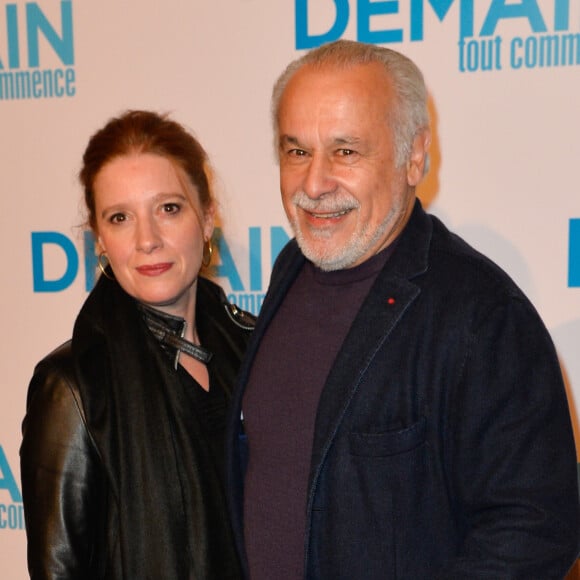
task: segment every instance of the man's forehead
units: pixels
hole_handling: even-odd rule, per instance
[[[331,62],[327,63],[313,64],[306,64],[299,68],[290,79],[288,83],[289,86],[295,82],[299,83],[308,78],[307,82],[314,82],[312,80],[323,79],[329,82],[345,83],[354,82],[385,82],[390,84],[391,80],[391,76],[385,67],[380,62],[374,62],[354,63],[348,64]]]
[[[318,66],[306,65],[297,71],[289,81],[281,97],[280,108],[291,106],[299,106],[303,103],[310,107],[337,99],[350,96],[361,106],[370,103],[394,101],[394,89],[391,78],[379,63],[369,63],[360,65],[344,66]]]

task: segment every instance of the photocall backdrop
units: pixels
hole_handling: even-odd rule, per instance
[[[424,72],[429,91],[434,134],[431,171],[419,191],[420,199],[447,225],[501,265],[529,295],[555,340],[576,422],[575,399],[580,401],[580,200],[578,184],[580,117],[580,0],[382,0],[205,0],[137,1],[17,0],[0,2],[0,248],[2,280],[1,321],[2,334],[0,408],[0,577],[15,580],[26,579],[25,542],[18,455],[28,382],[36,362],[70,336],[76,314],[94,282],[96,262],[92,238],[84,233],[81,194],[77,179],[81,156],[89,136],[112,116],[130,107],[168,112],[194,131],[211,156],[221,205],[221,220],[215,236],[220,251],[214,262],[214,275],[239,306],[258,312],[268,284],[272,262],[291,234],[279,200],[278,171],[273,153],[269,106],[271,85],[287,63],[308,48],[342,37],[393,47],[414,59]]]

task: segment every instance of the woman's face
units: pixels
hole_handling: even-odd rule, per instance
[[[204,239],[209,239],[213,231],[213,209],[204,213],[199,201],[198,192],[182,170],[168,159],[159,155],[137,153],[115,158],[103,166],[96,176],[94,186],[97,239],[100,250],[105,252],[117,280],[126,292],[141,302],[164,312],[190,319],[194,316],[196,283],[202,260]]]

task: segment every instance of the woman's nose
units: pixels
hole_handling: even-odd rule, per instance
[[[162,245],[160,233],[158,227],[153,219],[143,219],[145,220],[140,220],[137,226],[136,237],[136,246],[138,250],[146,253],[150,253]]]

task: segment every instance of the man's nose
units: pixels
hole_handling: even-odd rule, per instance
[[[334,191],[336,187],[336,182],[333,176],[332,165],[331,161],[327,156],[320,154],[313,154],[309,163],[304,177],[303,190],[311,199],[316,199],[326,194]]]

